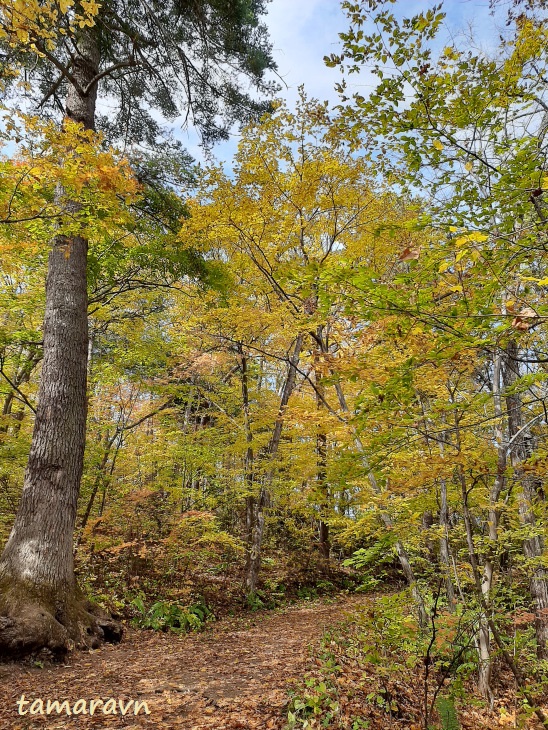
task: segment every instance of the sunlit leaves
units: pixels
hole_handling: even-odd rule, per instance
[[[52,123],[43,123],[31,117],[24,117],[13,131],[6,130],[6,141],[10,143],[10,135],[17,136],[20,146],[17,155],[0,159],[2,174],[0,186],[0,244],[4,249],[9,245],[36,246],[41,239],[41,245],[47,245],[48,237],[54,231],[68,234],[80,232],[85,225],[88,230],[91,241],[105,235],[115,227],[127,224],[131,216],[129,205],[137,198],[139,187],[126,160],[114,151],[102,149],[99,137],[92,132],[82,130],[79,125],[67,121],[62,132]],[[27,239],[16,244],[15,228],[31,234]],[[69,201],[76,197],[80,200],[77,211]],[[59,185],[65,190],[66,196],[58,196]]]
[[[55,46],[55,39],[58,33],[65,35],[72,33],[75,29],[94,25],[100,6],[95,0],[83,0],[77,3],[72,0],[3,0],[0,4],[0,40],[19,50],[35,53],[40,53],[40,43],[44,44],[45,49],[52,50]]]

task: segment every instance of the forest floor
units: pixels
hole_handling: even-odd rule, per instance
[[[423,727],[421,717],[422,669],[406,670],[405,656],[397,657],[398,669],[387,684],[383,667],[371,666],[355,658],[349,660],[345,647],[352,634],[352,627],[362,608],[368,611],[378,596],[338,594],[337,598],[284,607],[275,611],[247,613],[210,623],[202,633],[178,634],[129,629],[121,645],[106,645],[95,651],[73,653],[64,664],[32,662],[0,664],[0,730],[52,730],[72,728],[83,730],[139,729],[178,730],[281,730],[286,726],[291,688],[300,696],[305,680],[317,687],[335,685],[338,705],[336,727],[345,729],[368,728],[372,730],[417,730]],[[458,705],[461,730],[474,730],[516,727],[538,728],[533,718],[518,718],[513,687],[508,677],[501,676],[495,706],[492,711],[470,694]],[[329,633],[329,652],[339,671],[336,677],[321,659],[321,640],[328,628],[336,629]],[[47,701],[68,701],[72,714],[47,712]],[[382,692],[388,690],[395,714],[370,699]],[[19,715],[18,703],[23,694],[25,702]],[[103,700],[96,705],[91,715],[91,700]],[[139,710],[135,715],[135,703],[146,703]]]
[[[353,596],[341,596],[335,602],[293,606],[274,612],[249,614],[233,619],[224,619],[202,633],[181,635],[130,629],[121,645],[108,645],[91,652],[74,652],[63,665],[0,664],[0,730],[79,728],[83,730],[105,728],[181,728],[187,730],[230,730],[243,729],[280,730],[285,724],[288,686],[301,676],[310,658],[309,647],[317,642],[326,628],[348,618],[348,612],[370,599]],[[68,700],[72,709],[81,709],[83,705],[73,708],[79,699],[86,700],[87,714],[46,714],[48,700]],[[96,708],[92,717],[89,713],[91,699],[115,699],[117,714],[104,714],[103,710],[113,710],[113,705]],[[21,705],[25,715],[19,715],[17,703],[23,694],[31,703],[42,698],[44,714],[31,715],[29,710],[40,711],[40,703]],[[136,717],[134,703],[122,717],[119,700],[124,710],[130,700],[146,702],[149,714],[142,707]]]

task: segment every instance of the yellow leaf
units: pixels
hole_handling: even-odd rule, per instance
[[[488,235],[479,232],[475,232],[471,234],[470,233],[469,237],[469,241],[476,242],[482,242],[487,240],[488,239]]]
[[[440,151],[443,150],[443,144],[437,139],[433,141],[433,144],[434,148]]]
[[[465,164],[465,168],[467,171],[471,171],[473,168],[473,163],[469,161]]]
[[[488,235],[478,232],[472,232],[472,233],[458,237],[455,242],[457,246],[461,246],[471,242],[483,242],[488,239]]]

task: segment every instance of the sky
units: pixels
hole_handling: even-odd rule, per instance
[[[348,30],[348,22],[338,0],[271,0],[265,20],[268,27],[282,87],[280,94],[291,107],[297,98],[299,85],[303,84],[308,95],[321,101],[328,100],[333,106],[339,101],[334,86],[340,78],[339,70],[325,67],[323,56],[341,51],[341,43],[337,34]],[[489,9],[489,0],[446,0],[443,9],[447,16],[444,28],[446,39],[463,32],[471,25],[474,29],[474,34],[484,47],[495,46],[497,39],[497,28],[504,27],[504,7],[499,13],[497,18],[493,18]],[[238,143],[238,132],[235,128],[229,142],[216,144],[213,156],[228,168]],[[429,8],[434,0],[397,0],[398,11],[408,16]],[[196,134],[190,130],[177,134],[198,162],[204,159]],[[366,77],[351,76],[349,80],[365,95],[368,86]]]

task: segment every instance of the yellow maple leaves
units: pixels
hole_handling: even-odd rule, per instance
[[[438,273],[442,274],[450,270],[454,264],[464,260],[475,262],[479,260],[482,255],[480,250],[476,247],[469,245],[476,243],[483,243],[489,239],[489,235],[478,231],[474,231],[469,233],[464,233],[456,238],[454,242],[458,250],[455,257],[441,262],[438,269]],[[448,228],[451,233],[456,233],[458,229],[455,225]],[[462,290],[460,287],[454,291]]]

